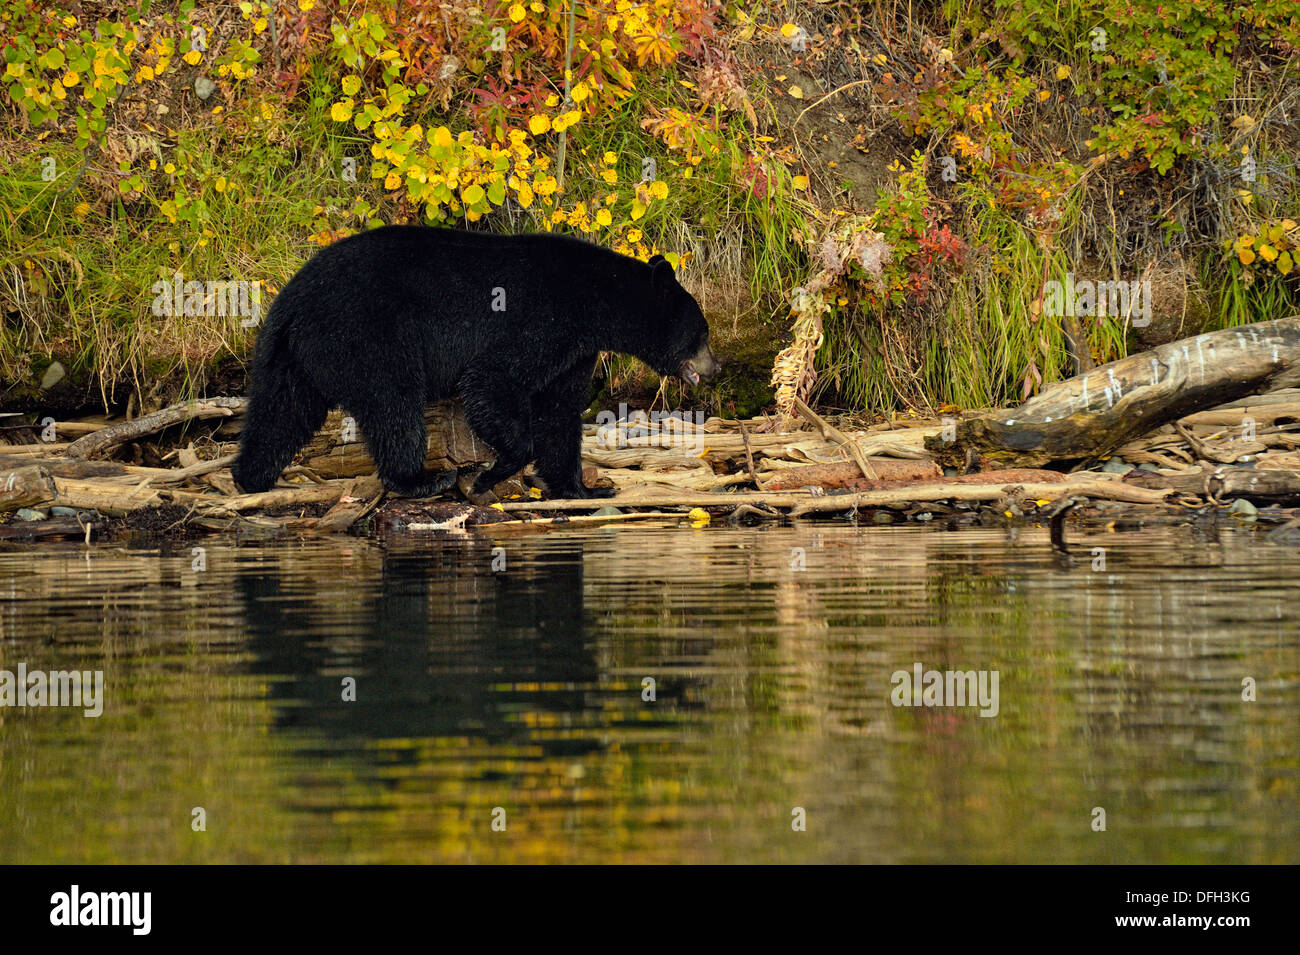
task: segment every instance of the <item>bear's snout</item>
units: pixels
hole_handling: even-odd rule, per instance
[[[707,343],[706,342],[695,355],[681,363],[678,373],[678,377],[692,385],[697,385],[702,381],[706,381],[714,377],[721,368]]]

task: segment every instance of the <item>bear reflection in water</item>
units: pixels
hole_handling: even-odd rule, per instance
[[[521,710],[576,714],[601,704],[594,689],[599,674],[584,627],[582,548],[550,550],[507,573],[491,574],[491,543],[468,538],[439,549],[385,554],[377,588],[358,602],[340,586],[324,607],[318,592],[305,596],[284,582],[295,578],[276,569],[241,571],[238,580],[256,673],[268,676],[278,727],[311,730],[333,739],[364,738],[478,737],[494,743],[531,741],[529,727],[516,718]],[[550,740],[542,744],[547,755],[577,754],[600,747],[594,739]],[[355,702],[344,702],[346,677],[355,678]]]

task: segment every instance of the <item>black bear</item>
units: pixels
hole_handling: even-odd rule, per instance
[[[427,497],[450,489],[457,472],[426,473],[424,405],[460,395],[469,425],[496,453],[495,463],[476,478],[472,494],[482,495],[532,461],[552,497],[586,498],[614,493],[585,487],[580,473],[581,420],[599,351],[633,354],[663,376],[675,375],[694,385],[719,370],[709,345],[708,326],[695,299],[677,281],[671,265],[659,255],[645,263],[578,239],[548,234],[499,235],[414,226],[387,226],[348,237],[321,250],[294,275],[272,304],[255,346],[249,407],[233,476],[245,492],[265,492],[337,405],[356,418],[386,488],[404,496]]]

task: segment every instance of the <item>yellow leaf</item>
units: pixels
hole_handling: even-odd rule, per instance
[[[516,3],[509,8],[509,17],[512,22],[517,23],[523,20],[526,15],[526,11],[522,4]]]
[[[73,210],[78,219],[84,219],[92,209],[89,203],[83,201],[75,206]]]
[[[603,161],[606,165],[615,165],[618,160],[617,154],[611,151],[606,151],[602,157]]]
[[[797,190],[806,190],[809,185],[809,180],[807,176],[800,175],[793,177],[792,182],[793,188]]]
[[[1238,249],[1238,258],[1243,265],[1248,265],[1252,263],[1256,257],[1254,252],[1248,248],[1243,247]]]
[[[634,198],[632,202],[631,213],[631,220],[636,221],[643,217],[647,209],[647,205],[638,198]]]
[[[603,227],[609,227],[612,223],[612,216],[608,209],[602,207],[596,214],[595,221],[596,219],[597,224]]]
[[[331,107],[331,119],[337,122],[344,122],[350,119],[353,115],[352,104],[350,101],[342,101],[333,104]]]
[[[479,184],[475,183],[462,191],[462,198],[467,205],[475,205],[480,203],[485,197],[485,192]]]
[[[198,64],[202,58],[201,52],[197,50],[191,50],[182,57],[183,61],[192,66]]]
[[[650,184],[649,189],[650,194],[653,198],[661,200],[667,198],[669,191],[667,183],[660,180],[656,180]]]
[[[536,115],[531,117],[528,124],[530,132],[535,136],[543,134],[550,130],[551,125],[550,119],[544,115]]]
[[[433,133],[432,145],[439,148],[448,148],[452,146],[454,141],[447,127],[441,125]]]
[[[1279,256],[1275,264],[1278,271],[1284,276],[1289,274],[1293,270],[1294,262],[1290,251],[1284,251]]]
[[[792,98],[798,99],[802,99],[804,95],[802,90],[799,86],[795,85],[789,88],[788,93]]]
[[[1058,81],[1062,81],[1069,78],[1071,74],[1071,68],[1066,65],[1060,65],[1056,71],[1055,76]]]
[[[785,23],[780,27],[780,32],[783,37],[790,38],[794,36],[798,31],[798,26],[792,23]]]
[[[1269,262],[1273,262],[1277,258],[1278,254],[1277,249],[1266,243],[1260,245],[1257,250],[1260,257]]]
[[[703,526],[709,524],[711,520],[711,516],[706,510],[697,507],[690,510],[687,516],[694,526]]]
[[[62,78],[62,83],[64,87],[70,88],[76,85],[81,81],[78,73],[73,71],[68,71]]]

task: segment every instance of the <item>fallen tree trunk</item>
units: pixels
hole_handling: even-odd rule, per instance
[[[845,511],[857,508],[896,506],[939,501],[994,501],[1013,495],[1036,499],[1056,500],[1073,495],[1097,499],[1146,504],[1162,503],[1174,493],[1173,489],[1157,489],[1135,486],[1119,480],[1104,480],[1093,475],[1083,476],[1057,475],[1058,481],[1008,482],[989,475],[969,475],[964,478],[912,483],[896,488],[832,495],[813,494],[802,491],[716,493],[674,490],[663,487],[643,486],[600,500],[552,500],[505,502],[502,506],[505,511],[551,512],[593,510],[606,506],[621,507],[657,506],[728,507],[751,504],[790,509],[791,515]],[[984,483],[967,483],[981,478]]]
[[[56,492],[54,482],[47,468],[41,466],[27,465],[5,472],[0,472],[0,512],[11,511],[47,503],[55,498]]]
[[[971,449],[995,463],[1035,467],[1059,461],[1076,461],[1106,456],[1126,442],[1164,424],[1254,393],[1300,385],[1300,315],[1194,336],[1101,366],[1087,373],[1053,385],[1015,410],[994,412],[957,423],[954,440],[945,441],[943,434],[926,438],[926,447],[948,466],[960,466]]]
[[[1147,488],[1165,488],[1225,501],[1238,498],[1273,503],[1300,500],[1300,471],[1287,469],[1241,468],[1226,467],[1210,471],[1196,470],[1173,474],[1145,474],[1126,478],[1126,483]]]
[[[82,437],[67,446],[65,453],[69,458],[84,459],[106,455],[122,444],[159,432],[171,426],[191,420],[218,417],[228,417],[244,411],[247,399],[219,397],[176,404],[133,420],[114,423]]]
[[[95,510],[110,516],[120,517],[133,510],[164,503],[158,492],[148,486],[147,480],[135,486],[111,484],[96,481],[76,478],[57,477],[53,478],[57,493],[51,504],[78,509]]]
[[[866,489],[877,486],[881,482],[899,482],[942,477],[942,470],[931,461],[917,461],[878,459],[869,463],[877,478],[873,481],[865,477],[860,462],[848,462],[792,467],[772,472],[775,476],[766,481],[764,487],[769,490],[782,490],[813,486],[828,488]]]
[[[327,479],[375,475],[376,469],[363,437],[354,422],[341,411],[335,410],[328,416],[325,424],[294,460],[320,477]],[[494,458],[493,450],[476,436],[466,421],[459,402],[444,401],[426,407],[425,418],[427,435],[425,464],[428,470],[437,471],[490,463]]]
[[[237,512],[299,506],[322,503],[336,504],[344,495],[370,499],[378,495],[382,489],[378,478],[363,477],[355,480],[339,480],[290,488],[279,488],[266,492],[232,496],[217,496],[177,490],[166,490],[161,493],[162,498],[170,503],[195,506],[206,512]]]

